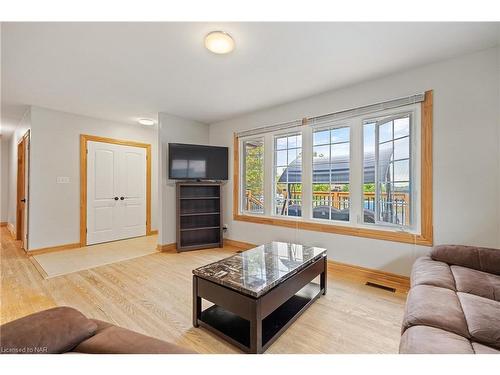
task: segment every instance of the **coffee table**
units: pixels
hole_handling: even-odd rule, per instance
[[[326,294],[327,260],[326,249],[281,242],[271,242],[193,270],[193,326],[204,327],[244,351],[250,353],[262,353],[322,294]],[[212,306],[202,311],[202,299],[212,302]],[[319,282],[314,282],[319,276]]]

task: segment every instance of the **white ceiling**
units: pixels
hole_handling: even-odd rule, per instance
[[[498,24],[494,23],[3,23],[2,28],[2,123],[4,132],[18,122],[28,104],[123,122],[133,122],[140,117],[156,118],[158,112],[166,112],[206,123],[210,123],[315,94],[420,65],[494,46],[498,44]],[[203,47],[203,39],[208,32],[220,29],[230,33],[236,41],[236,50],[230,55],[213,55]]]

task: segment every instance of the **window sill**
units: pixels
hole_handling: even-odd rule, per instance
[[[278,226],[304,230],[352,236],[388,241],[428,246],[432,246],[433,242],[432,237],[428,238],[420,234],[417,234],[395,230],[375,229],[363,227],[354,227],[347,224],[342,224],[320,223],[316,221],[310,221],[302,219],[294,219],[245,214],[234,214],[233,219],[237,221],[241,221],[267,225]]]

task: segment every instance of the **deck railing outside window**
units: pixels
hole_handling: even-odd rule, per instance
[[[321,218],[321,210],[324,208],[328,209],[330,207],[337,210],[342,211],[347,215],[349,214],[350,196],[349,192],[336,191],[332,192],[317,192],[313,193],[313,216],[317,218]],[[408,205],[409,201],[409,193],[394,193],[391,201],[386,197],[382,197],[380,205],[381,214],[385,217],[393,217],[391,221],[401,225],[409,225]],[[294,211],[301,211],[301,194],[295,193],[291,193],[287,202],[285,202],[287,196],[282,192],[276,199],[279,204],[277,207],[282,207],[284,203],[289,216],[297,216]],[[246,190],[245,211],[256,213],[263,213],[264,210],[262,197],[254,195],[250,190]],[[375,192],[364,192],[363,199],[365,222],[369,223],[371,218],[373,220],[375,212]],[[336,219],[335,215],[332,215],[332,220]]]

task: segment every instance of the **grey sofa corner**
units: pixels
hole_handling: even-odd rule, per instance
[[[464,354],[500,354],[500,250],[480,247],[453,245],[443,245],[432,248],[431,255],[417,259],[412,269],[410,291],[408,295],[402,329],[402,334],[399,351],[403,354]]]

